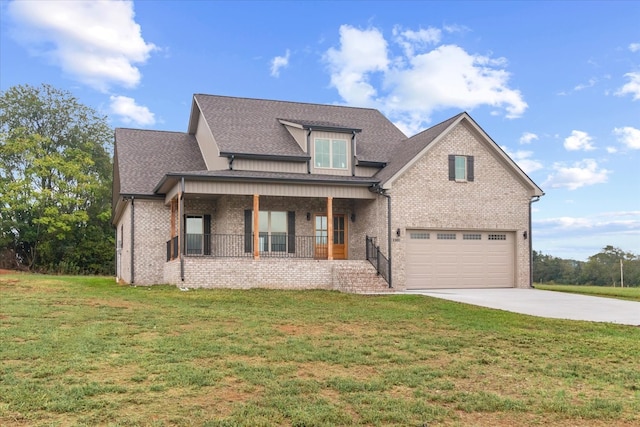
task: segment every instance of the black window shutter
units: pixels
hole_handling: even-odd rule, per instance
[[[474,157],[472,156],[467,156],[467,181],[472,182],[470,181],[474,181]]]
[[[288,253],[295,253],[296,250],[295,245],[295,211],[289,211],[287,216],[288,228],[287,233],[288,231]]]
[[[204,215],[204,225],[203,223],[204,229],[204,255],[211,255],[211,215]]]
[[[449,180],[451,181],[455,180],[455,155],[449,155],[448,158],[448,164]]]
[[[244,252],[252,252],[253,241],[252,236],[252,210],[245,210],[244,213]]]

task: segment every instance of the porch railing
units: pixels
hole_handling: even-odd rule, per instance
[[[327,250],[326,237],[289,235],[285,233],[279,234],[273,234],[261,233],[259,237],[259,249],[260,257],[271,258],[327,259]],[[184,255],[196,257],[200,256],[225,257],[253,257],[253,234],[185,234]],[[170,259],[170,241],[167,241],[167,260]]]
[[[169,261],[178,257],[178,237],[176,236],[170,240],[166,242],[166,260]]]
[[[383,277],[388,284],[390,280],[389,273],[389,261],[381,251],[378,245],[375,237],[366,236],[366,258],[376,269],[377,273]]]

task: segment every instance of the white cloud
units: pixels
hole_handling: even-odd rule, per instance
[[[516,162],[519,167],[527,174],[529,174],[535,171],[543,168],[543,164],[539,161],[531,158],[534,152],[530,151],[519,150],[514,152],[509,151],[505,146],[500,147],[506,152],[509,157]]]
[[[631,43],[629,46],[629,50],[632,52],[639,52],[640,50],[640,43]]]
[[[130,88],[137,86],[142,76],[135,64],[144,64],[153,50],[157,49],[154,44],[145,42],[141,34],[141,29],[134,19],[133,1],[63,1],[51,0],[49,1],[14,1],[8,4],[8,11],[14,23],[13,35],[19,41],[28,46],[32,54],[47,58],[73,78],[83,83],[102,91],[107,91],[111,85],[119,85]]]
[[[574,91],[579,91],[592,87],[597,83],[597,79],[593,78],[590,78],[587,83],[581,84],[578,85],[574,87]]]
[[[564,142],[564,146],[566,150],[572,151],[583,150],[588,151],[596,149],[592,144],[593,138],[585,132],[577,130],[573,130],[570,137],[565,138]]]
[[[535,219],[539,214],[534,215],[533,224],[533,242],[537,249],[555,256],[573,259],[585,259],[599,252],[604,246],[611,245],[636,253],[640,250],[640,211],[622,211],[618,212],[606,212],[580,217],[565,216],[541,219]]]
[[[630,94],[633,98],[633,100],[640,100],[640,72],[631,72],[624,75],[625,77],[629,78],[629,82],[622,86],[615,94],[619,96],[622,96]]]
[[[284,56],[278,56],[274,57],[271,63],[271,76],[275,77],[279,77],[280,69],[288,67],[289,63],[290,54],[290,50],[288,48]]]
[[[348,104],[364,106],[373,106],[373,98],[377,95],[376,89],[369,83],[369,73],[387,71],[389,64],[387,53],[387,42],[377,29],[359,30],[347,25],[341,25],[340,30],[340,50],[330,48],[325,54],[325,59],[329,64],[331,75],[331,85],[337,89],[340,95]]]
[[[402,30],[398,25],[393,29],[394,41],[397,43],[404,49],[406,56],[410,57],[414,56],[416,48],[421,51],[425,50],[428,46],[436,44],[440,42],[442,30],[431,27],[427,29],[421,29],[417,31],[407,30]]]
[[[485,104],[503,111],[507,118],[520,117],[528,107],[520,92],[508,87],[509,73],[504,70],[506,59],[467,53],[460,46],[441,44],[429,50],[430,46],[440,42],[441,32],[433,28],[417,31],[394,29],[393,41],[401,47],[400,52],[394,56],[387,41],[378,29],[361,30],[344,24],[340,29],[340,47],[330,48],[325,55],[331,75],[331,85],[335,87],[344,101],[351,105],[375,107],[383,111],[408,133],[414,133],[425,127],[433,111],[447,108],[472,109]],[[375,77],[380,81],[377,86],[371,82]]]
[[[152,125],[156,123],[155,116],[147,107],[143,106],[137,105],[134,99],[126,96],[110,96],[110,111],[120,117],[121,120],[126,123],[135,123],[136,125],[147,126]]]
[[[538,135],[535,134],[530,132],[524,132],[520,138],[519,141],[520,144],[529,144],[533,141],[539,139]]]
[[[617,148],[611,146],[607,146],[606,149],[607,153],[612,154],[614,154],[618,152]]]
[[[632,127],[624,127],[620,128],[614,128],[613,133],[618,136],[618,140],[629,148],[632,149],[640,149],[640,130]]]
[[[601,231],[626,230],[636,230],[640,233],[640,211],[621,211],[617,212],[602,212],[597,214],[584,217],[567,217],[569,216],[542,219],[533,221],[534,225],[551,232],[560,230],[564,233],[575,231],[579,231],[599,229]]]
[[[569,190],[574,190],[586,186],[607,182],[610,171],[605,169],[599,169],[596,161],[592,159],[585,159],[570,165],[559,162],[554,164],[551,168],[555,171],[549,175],[544,185],[554,188],[566,188]]]

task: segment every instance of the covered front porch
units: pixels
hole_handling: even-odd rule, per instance
[[[268,196],[236,196],[218,195],[198,196],[186,195],[182,201],[171,200],[171,235],[166,244],[167,261],[182,257],[247,258],[255,259],[274,258],[328,260],[365,259],[364,235],[368,232],[364,223],[359,224],[356,211],[366,208],[360,201],[343,199],[291,198]]]
[[[317,197],[317,186],[301,186],[304,191],[294,195],[279,195],[292,186],[272,186],[263,194],[215,194],[190,191],[178,191],[168,196],[165,202],[170,208],[170,234],[166,242],[166,260],[164,275],[166,282],[187,287],[264,287],[294,289],[307,289],[312,288],[333,289],[353,280],[338,279],[348,271],[359,280],[375,284],[374,288],[384,289],[374,267],[367,261],[366,236],[376,233],[377,205],[375,195],[361,186],[342,188],[338,197],[330,195]],[[332,191],[324,187],[321,192]]]

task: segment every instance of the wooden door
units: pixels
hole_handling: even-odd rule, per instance
[[[338,214],[333,216],[333,259],[347,259],[347,222],[344,214]],[[328,255],[328,220],[326,215],[321,214],[317,214],[314,219],[315,223],[315,258],[320,259],[327,259]]]

